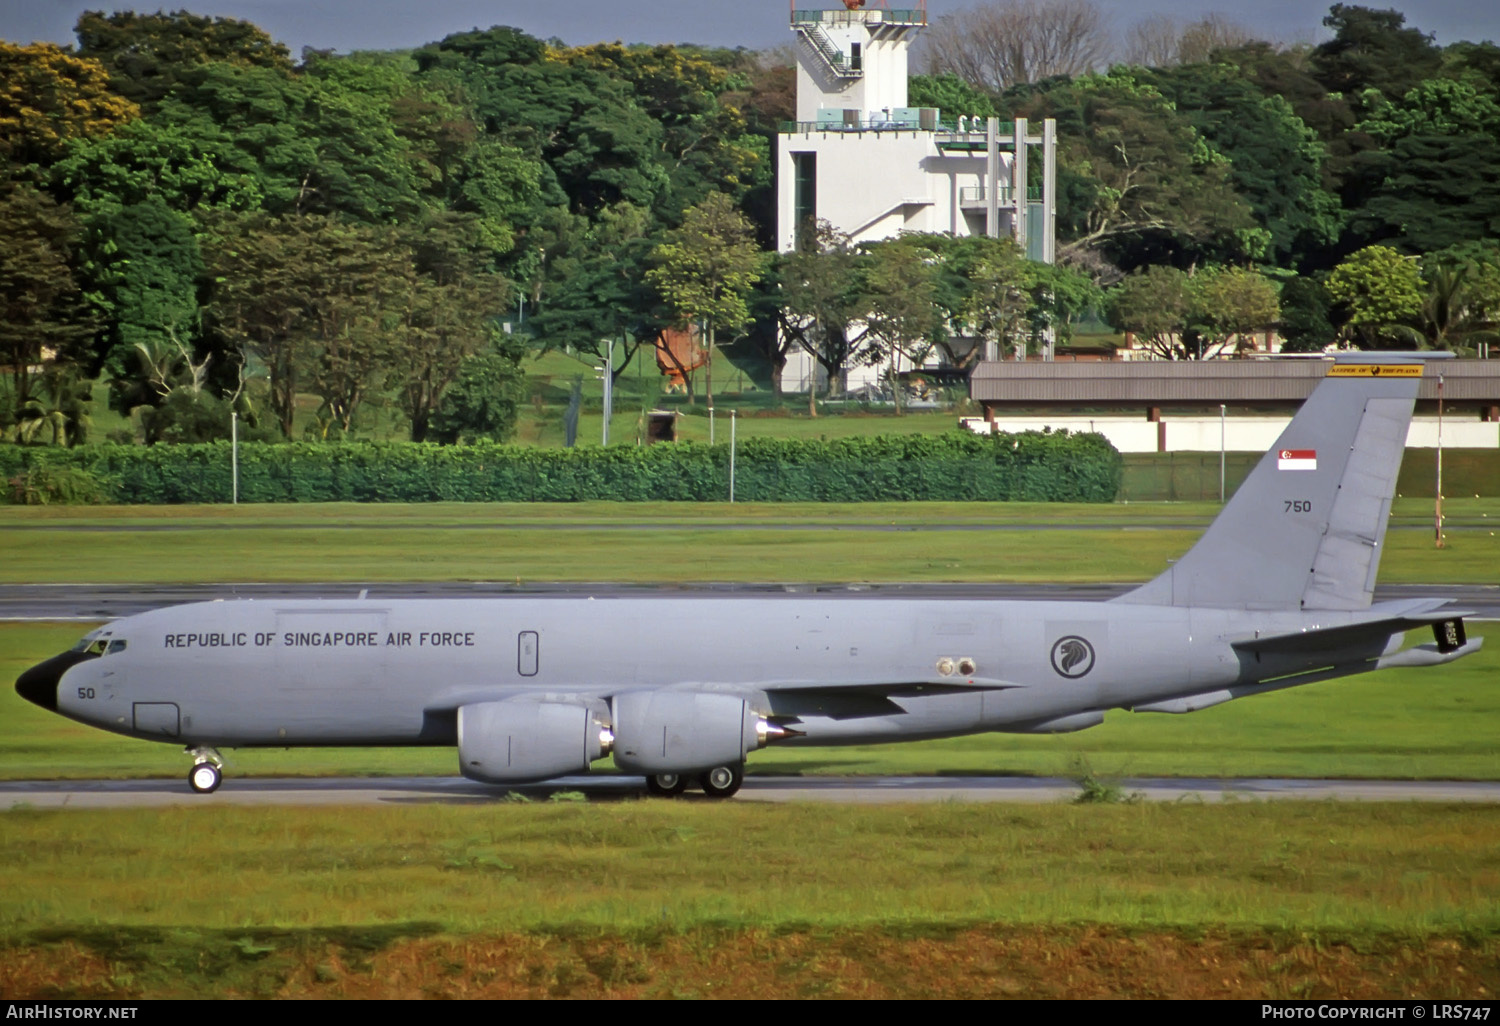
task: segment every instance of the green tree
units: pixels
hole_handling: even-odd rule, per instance
[[[1347,311],[1343,334],[1362,348],[1379,348],[1383,345],[1411,344],[1410,326],[1421,314],[1423,299],[1421,275],[1416,259],[1404,256],[1390,247],[1375,245],[1359,250],[1337,266],[1329,275],[1326,285],[1329,295]]]
[[[121,11],[110,14],[88,10],[81,15],[75,29],[81,56],[99,61],[108,72],[113,89],[137,104],[152,105],[170,94],[187,70],[210,61],[287,71],[292,70],[289,51],[256,26],[236,19],[203,17],[183,11],[149,14]]]
[[[545,44],[515,29],[497,26],[491,29],[455,34],[415,52],[421,78],[440,88],[456,87],[468,98],[486,135],[541,159],[549,172],[539,186],[546,201],[564,200],[574,212],[590,215],[622,201],[651,208],[669,185],[670,176],[658,159],[663,145],[663,127],[636,104],[631,86],[582,63],[549,59]]]
[[[1405,26],[1405,16],[1396,10],[1375,10],[1360,5],[1333,4],[1323,24],[1334,31],[1334,37],[1315,48],[1312,54],[1313,67],[1322,84],[1331,92],[1357,97],[1370,89],[1388,96],[1401,96],[1421,81],[1435,75],[1441,63],[1441,54],[1430,35]]]
[[[110,383],[110,407],[123,415],[128,416],[143,407],[147,410],[160,406],[177,391],[203,393],[208,383],[207,373],[212,354],[199,357],[173,332],[168,331],[158,335],[148,336],[134,344],[127,367],[117,369]],[[148,430],[147,442],[156,441]]]
[[[33,442],[44,428],[50,430],[50,444],[74,447],[86,440],[91,421],[92,394],[89,382],[80,379],[74,367],[54,366],[47,369],[39,380],[33,380],[16,413],[16,433],[18,442]]]
[[[446,393],[466,366],[488,348],[496,317],[506,311],[510,301],[510,283],[486,269],[484,224],[472,215],[434,215],[404,232],[404,243],[413,256],[412,272],[405,280],[406,295],[394,297],[398,316],[386,333],[389,350],[389,380],[410,423],[412,441],[426,441],[436,412],[444,406]],[[491,377],[494,367],[475,365],[474,373]]]
[[[204,268],[191,221],[167,206],[160,197],[152,196],[144,201],[94,216],[88,224],[88,256],[84,276],[99,321],[105,325],[91,370],[96,373],[102,367],[118,377],[134,365],[133,353],[138,345],[156,346],[173,339],[196,344],[199,316],[197,291]]]
[[[1284,340],[1282,348],[1284,352],[1320,352],[1335,342],[1337,331],[1331,318],[1334,301],[1320,281],[1311,277],[1296,277],[1287,281],[1282,288],[1280,332]]]
[[[140,414],[143,439],[146,444],[190,444],[229,439],[232,433],[231,421],[236,409],[233,399],[217,396],[206,390],[182,387],[172,389],[157,404],[145,407]],[[253,424],[242,419],[237,431],[240,440],[277,440],[276,433],[256,429]]]
[[[318,419],[324,430],[350,430],[361,404],[380,391],[389,364],[392,329],[410,295],[411,255],[388,230],[343,224],[318,216],[274,218],[258,214],[223,219],[213,224],[204,255],[215,284],[208,307],[216,332],[240,351],[242,364],[263,369],[269,380],[271,410],[284,436],[291,436],[298,392],[309,391],[324,400]]]
[[[0,193],[0,363],[8,367],[12,384],[10,395],[13,405],[24,404],[33,397],[33,368],[41,366],[49,353],[59,364],[77,362],[95,329],[75,277],[74,262],[81,228],[70,211],[27,184],[15,183]]]
[[[1310,66],[1311,49],[1305,46],[1275,47],[1262,41],[1215,51],[1214,61],[1233,67],[1239,76],[1256,87],[1264,98],[1279,97],[1289,105],[1296,117],[1314,133],[1326,152],[1322,165],[1322,187],[1328,194],[1340,197],[1342,207],[1347,209],[1357,204],[1357,197],[1345,194],[1345,183],[1356,155],[1372,147],[1373,141],[1363,134],[1353,131],[1358,118],[1351,101],[1355,98],[1342,93],[1330,93],[1318,79]],[[1314,263],[1320,268],[1330,267],[1343,254],[1330,247],[1322,252],[1298,254],[1303,264]]]
[[[1409,252],[1428,252],[1500,235],[1500,104],[1468,83],[1440,80],[1423,82],[1393,103],[1378,98],[1360,128],[1386,147],[1361,154],[1354,162],[1352,174],[1365,199],[1350,225],[1360,238],[1380,241],[1391,240]]]
[[[514,436],[525,391],[525,375],[521,363],[526,350],[516,338],[496,333],[488,350],[465,357],[432,420],[432,434],[435,439],[446,444],[484,440],[507,441]]]
[[[1207,143],[1156,87],[1143,80],[1135,69],[1116,68],[1106,75],[1088,75],[1069,83],[1046,83],[1034,89],[1013,91],[1018,112],[1032,118],[1057,117],[1060,142],[1059,227],[1063,256],[1104,255],[1128,267],[1147,262],[1215,254],[1256,256],[1267,240],[1255,237],[1250,208],[1234,189],[1229,161]]]
[[[1299,118],[1287,100],[1277,95],[1266,96],[1232,65],[1198,63],[1156,72],[1150,78],[1200,135],[1230,162],[1229,176],[1237,193],[1249,203],[1256,223],[1270,234],[1270,245],[1265,258],[1279,264],[1299,262],[1307,252],[1317,253],[1337,240],[1343,222],[1338,197],[1326,187],[1323,168],[1327,150],[1314,132]]]
[[[723,191],[738,199],[756,182],[770,180],[769,150],[747,132],[746,120],[739,110],[721,103],[718,96],[726,90],[730,74],[723,68],[685,48],[669,45],[626,47],[618,43],[600,44],[554,52],[552,58],[604,73],[611,79],[630,84],[635,105],[662,128],[661,155],[655,159],[665,167],[670,183],[662,195],[658,209],[665,213],[700,203],[710,192]]]
[[[1492,244],[1455,247],[1421,259],[1422,278],[1426,289],[1421,314],[1423,340],[1426,347],[1472,354],[1479,343],[1500,344],[1500,249]]]
[[[1073,325],[1083,318],[1093,315],[1104,306],[1104,294],[1092,276],[1080,268],[1069,265],[1032,263],[1028,266],[1033,302],[1030,314],[1033,339],[1047,332],[1058,341],[1066,342],[1071,338]]]
[[[681,227],[668,233],[652,253],[654,266],[645,273],[646,280],[656,287],[682,327],[699,321],[706,325],[708,341],[706,370],[708,402],[712,406],[712,361],[719,331],[737,334],[750,320],[749,299],[752,287],[760,279],[763,260],[754,242],[752,226],[724,193],[714,193],[687,211]]]
[[[661,239],[651,233],[655,227],[648,210],[623,202],[605,209],[594,223],[580,217],[561,219],[552,232],[542,291],[537,295],[541,307],[528,323],[543,351],[569,350],[603,362],[609,342],[615,343],[614,373],[617,379],[642,345],[653,344],[675,316],[663,305],[660,294],[643,277],[639,268],[648,264]]]
[[[819,220],[813,233],[814,244],[777,257],[771,271],[775,286],[770,294],[780,332],[815,360],[824,371],[829,394],[843,390],[847,364],[861,348],[867,329],[868,301],[862,286],[862,267],[868,261],[850,245],[849,238],[825,220]],[[816,383],[809,386],[809,412],[816,413]]]
[[[1230,350],[1230,342],[1235,341],[1233,352],[1255,347],[1250,333],[1272,329],[1281,315],[1276,287],[1264,275],[1249,269],[1234,267],[1209,267],[1199,271],[1192,279],[1193,308],[1190,314],[1193,330],[1202,338],[1206,352],[1223,355]]]
[[[1001,359],[1016,351],[1025,352],[1031,332],[1034,281],[1029,264],[1012,240],[985,240],[994,243],[965,272],[963,278],[969,286],[957,312],[962,321],[973,328],[982,340],[993,344],[994,358]],[[956,354],[950,346],[945,346],[949,360],[954,366],[965,367],[986,355],[978,345],[965,354]]]
[[[1500,122],[1500,101],[1471,82],[1432,79],[1421,82],[1394,101],[1378,96],[1372,100],[1370,114],[1357,125],[1358,130],[1369,134],[1385,145],[1411,135],[1471,134],[1490,134]]]
[[[1118,330],[1133,334],[1152,352],[1161,358],[1177,360],[1190,359],[1198,355],[1196,348],[1186,345],[1185,334],[1193,308],[1190,281],[1185,273],[1170,266],[1156,265],[1130,275],[1107,292],[1109,322]]]
[[[367,223],[386,223],[416,215],[422,204],[417,162],[411,157],[411,144],[396,133],[390,97],[361,92],[334,78],[290,75],[275,69],[210,62],[186,71],[173,96],[162,104],[153,119],[164,126],[180,130],[214,155],[215,164],[223,174],[252,177],[262,198],[261,208],[271,213],[336,213]]]
[[[515,247],[517,226],[526,222],[530,214],[541,202],[545,167],[518,148],[492,140],[480,139],[464,150],[457,160],[451,179],[449,206],[454,212],[474,214],[478,219],[484,245],[495,255],[509,253]]]
[[[340,57],[316,54],[303,61],[306,74],[337,95],[348,97],[359,107],[373,109],[381,121],[389,121],[390,131],[370,153],[381,152],[405,167],[398,180],[409,183],[426,209],[442,205],[452,210],[478,216],[484,246],[499,258],[514,248],[517,224],[525,221],[541,197],[542,165],[519,148],[485,136],[455,87],[417,77],[415,60],[393,60],[389,54],[358,54]],[[390,205],[397,216],[406,216],[405,199]]]
[[[911,106],[939,108],[945,123],[955,123],[959,116],[988,118],[1001,116],[993,97],[953,74],[915,75],[909,79],[908,101]]]
[[[62,157],[50,168],[53,192],[66,197],[81,216],[109,215],[138,204],[153,201],[163,203],[177,213],[188,214],[200,209],[222,207],[235,210],[251,210],[260,207],[263,196],[256,174],[225,170],[210,140],[181,125],[164,124],[155,119],[143,119],[127,122],[106,136],[69,141]]]
[[[868,349],[869,359],[884,360],[897,414],[901,412],[900,390],[896,369],[902,355],[914,366],[919,366],[927,359],[944,324],[937,301],[937,275],[931,253],[913,240],[899,238],[869,245],[863,284],[867,306],[865,316],[868,340],[875,344]]]

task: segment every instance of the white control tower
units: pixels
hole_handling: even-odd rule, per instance
[[[1051,263],[1055,258],[1055,123],[1048,118],[1035,134],[1025,120],[1006,121],[976,116],[974,112],[908,107],[908,52],[911,44],[927,23],[926,0],[908,0],[917,6],[892,9],[882,0],[846,0],[835,9],[801,8],[792,0],[791,27],[797,36],[797,121],[782,124],[778,139],[778,250],[787,253],[806,241],[809,229],[822,219],[856,243],[891,238],[904,231],[1013,237],[1031,259]],[[783,373],[783,389],[806,390],[818,370],[807,354],[792,353]],[[1027,173],[1039,161],[1041,174]],[[849,388],[858,387],[852,370]]]
[[[925,8],[895,10],[846,4],[843,10],[792,10],[792,26],[798,35],[797,121],[816,122],[822,110],[849,110],[888,115],[907,106],[908,51],[915,34],[927,25]]]

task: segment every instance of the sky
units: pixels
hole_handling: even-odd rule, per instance
[[[295,58],[306,47],[339,51],[409,48],[475,27],[510,25],[542,38],[556,37],[572,45],[618,40],[628,43],[684,43],[762,49],[792,42],[787,0],[437,0],[175,0],[122,4],[101,0],[0,0],[0,39],[22,44],[37,41],[73,43],[72,27],[84,9],[189,10],[197,14],[234,17],[254,23],[288,46]],[[1217,0],[1096,0],[1120,35],[1147,15],[1164,14],[1186,23],[1215,11],[1263,36],[1285,42],[1319,42],[1329,35],[1320,25],[1328,4],[1303,0],[1263,0],[1234,7]],[[1366,7],[1394,7],[1407,15],[1407,25],[1435,35],[1440,45],[1463,39],[1500,41],[1500,3],[1495,0],[1366,0]],[[974,5],[971,0],[928,0],[929,15],[933,18]],[[836,7],[834,0],[803,0],[810,7]],[[892,0],[891,7],[915,5],[916,0]]]

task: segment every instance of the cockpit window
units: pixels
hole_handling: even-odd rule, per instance
[[[106,650],[113,651],[119,650],[110,648],[110,640],[107,633],[101,634],[96,632],[86,635],[70,650],[75,653],[85,653],[96,656],[105,654]],[[124,647],[123,640],[119,646]]]
[[[125,650],[127,642],[123,639],[114,639],[109,642],[106,650],[106,654],[113,654]]]

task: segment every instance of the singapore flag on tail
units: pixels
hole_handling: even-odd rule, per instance
[[[1310,449],[1283,449],[1278,452],[1277,470],[1317,470],[1316,450]]]

